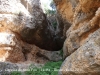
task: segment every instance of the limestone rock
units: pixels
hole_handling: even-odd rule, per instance
[[[27,42],[28,43],[34,44],[38,46],[43,49],[50,50],[59,50],[61,47],[58,46],[55,41],[54,36],[56,34],[54,34],[52,26],[48,23],[47,19],[40,6],[40,4],[39,0],[1,0],[0,3],[0,27],[9,29],[14,32],[18,34],[18,36],[19,34],[22,40]]]
[[[100,1],[97,0],[93,1],[95,0],[88,1],[90,0],[83,0],[85,1],[81,0],[54,0],[56,4],[57,8],[57,10],[58,10],[61,15],[62,13],[62,18],[64,18],[64,19],[72,24],[71,26],[66,33],[66,39],[64,43],[63,49],[64,53],[64,58],[68,56],[75,51],[85,43],[87,38],[88,38],[89,35],[96,31],[99,27],[100,23],[99,24],[100,14]]]
[[[18,63],[4,62],[0,62],[0,74],[2,75],[6,75],[4,74],[9,75],[11,75],[11,72],[16,71],[22,72],[21,73],[21,74],[25,73],[23,74],[27,73],[24,71],[29,71],[29,68],[32,69],[35,67],[38,67],[39,68],[43,66],[45,64],[42,64],[38,63],[40,64],[33,62],[26,62]]]
[[[16,63],[28,61],[31,61],[39,63],[46,63],[48,61],[57,61],[62,59],[62,56],[60,55],[60,51],[48,51],[40,48],[34,45],[30,44],[27,43],[22,41],[20,38],[20,36],[19,36],[15,33],[9,31],[5,32],[7,31],[3,32],[0,32],[0,38],[1,36],[0,41],[0,61],[3,62],[9,61],[10,62]]]
[[[57,11],[57,16],[58,24],[57,29],[58,27],[57,31],[57,35],[58,34],[61,36],[59,37],[64,37],[65,39],[66,36],[66,32],[69,28],[71,26],[73,13],[72,8],[69,1],[67,0],[53,0],[55,3]],[[70,5],[70,6],[69,7],[69,5]],[[62,36],[62,35],[63,35],[64,36]]]
[[[0,32],[0,61],[4,62],[7,61],[16,62],[25,61],[24,55],[23,55],[22,51],[22,47],[20,45],[19,41],[16,37],[15,34],[6,32]]]
[[[17,71],[18,70],[18,66],[15,64],[8,62],[0,62],[0,73],[1,75],[8,74],[9,75],[11,71]]]
[[[7,30],[2,31],[4,32],[0,32],[0,62],[5,62],[7,61],[15,63],[24,62],[29,61],[39,63],[45,63],[49,61],[57,61],[62,59],[62,56],[60,55],[60,51],[48,51],[40,48],[34,45],[30,44],[27,43],[22,41],[20,38],[20,36],[15,33],[11,32],[13,31]]]
[[[72,0],[54,0],[54,2],[55,2],[58,13],[62,16],[62,20],[63,18],[64,20],[70,22],[68,23],[72,23],[73,19],[74,12],[73,11],[73,6],[72,8],[70,1]],[[76,3],[76,4],[74,4],[75,7],[77,5],[77,2],[76,1],[78,0],[75,0],[74,3]]]
[[[28,61],[33,61],[39,63],[43,63],[49,61],[57,61],[62,60],[62,56],[60,55],[60,51],[48,51],[40,48],[34,45],[31,45],[26,43],[26,44],[23,45],[23,50],[24,48],[23,52],[25,56],[27,62]]]
[[[58,46],[54,37],[55,33],[52,27],[53,26],[49,24],[47,19],[40,6],[40,4],[39,0],[1,0],[0,3],[0,61],[5,62],[7,61],[15,63],[27,61],[32,61],[40,63],[43,63],[51,60],[56,61],[62,59],[59,54],[60,54],[59,51],[57,51],[53,52],[53,50],[59,50],[61,47]],[[50,50],[52,51],[44,51],[46,50]],[[52,58],[53,57],[55,58]]]
[[[100,39],[100,7],[100,1],[98,0],[66,0],[54,0],[56,5],[57,9],[62,16],[62,18],[66,20],[67,21],[72,24],[71,26],[66,33],[66,39],[63,46],[63,53],[64,58],[66,58],[61,67],[60,72],[59,70],[59,75],[99,75],[100,73],[100,63],[99,59],[100,49],[99,41]]]
[[[98,30],[93,33],[94,34],[89,35],[89,36],[86,43],[85,43],[73,53],[69,56],[67,57],[63,63],[59,72],[59,75],[99,75],[100,73],[100,29],[98,29]]]

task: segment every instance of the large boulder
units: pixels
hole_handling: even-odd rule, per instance
[[[100,75],[100,29],[98,29],[98,30],[93,33],[94,34],[89,35],[88,39],[86,40],[87,42],[85,43],[73,53],[69,56],[66,58],[61,67],[59,73],[59,75]]]
[[[59,47],[56,43],[55,39],[54,38],[54,31],[52,27],[53,26],[49,24],[44,13],[43,12],[40,6],[40,4],[39,0],[1,0],[0,3],[0,27],[6,28],[9,29],[14,32],[21,36],[21,38],[22,40],[28,42],[26,43],[34,44],[40,47],[41,48],[48,50],[58,50],[62,47]]]

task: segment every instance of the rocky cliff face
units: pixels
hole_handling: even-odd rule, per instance
[[[99,58],[100,56],[97,54],[100,52],[99,43],[100,40],[98,40],[100,37],[100,19],[100,1],[98,0],[66,0],[54,0],[56,5],[57,9],[62,16],[62,18],[69,22],[70,24],[71,22],[71,27],[69,29],[66,33],[66,39],[64,43],[63,50],[64,54],[64,58],[66,58],[66,59],[62,65],[61,70],[62,70],[64,71],[60,71],[59,75],[82,75],[80,74],[87,75],[89,74],[94,75],[98,75],[100,74],[98,70],[99,70],[99,68],[100,64],[98,64],[100,59]],[[65,70],[66,68],[66,71],[63,70]],[[96,66],[97,65],[99,66]]]
[[[58,49],[62,48],[58,46],[56,42],[55,37],[54,31],[51,25],[49,24],[47,19],[40,6],[40,4],[39,0],[0,0],[0,61],[8,61],[16,63],[19,62],[28,61],[45,62],[49,60],[58,61],[56,60],[63,59],[60,57],[59,59],[59,51],[56,51],[53,50],[60,50]],[[53,59],[54,57],[58,57],[57,59]],[[47,50],[52,50],[50,51],[45,51]],[[54,51],[55,52],[51,52],[53,51]]]
[[[69,54],[76,50],[83,44],[84,44],[85,41],[89,34],[94,32],[95,31],[99,28],[99,5],[100,7],[99,1],[90,1],[92,2],[87,1],[75,0],[76,1],[69,0],[65,1],[67,0],[54,0],[56,4],[57,8],[59,12],[62,16],[62,18],[66,19],[66,21],[70,22],[72,25],[68,31],[66,32],[66,36],[67,38],[65,42],[66,46],[70,46],[68,47],[66,47],[64,45],[64,50],[65,52],[65,47],[66,49],[68,54],[65,54],[66,56],[71,55]]]
[[[70,4],[68,3],[69,4],[65,4],[66,0],[54,0],[56,6],[57,12],[57,17],[59,25],[58,23],[58,29],[61,28],[60,31],[57,32],[61,34],[62,33],[65,38],[66,35],[66,31],[68,30],[71,25],[72,20],[72,16],[73,14],[71,9],[73,8],[69,7]],[[66,8],[67,8],[67,9],[66,10]]]
[[[52,25],[49,24],[44,13],[43,12],[40,6],[40,4],[39,0],[1,0],[0,5],[0,27],[8,29],[18,34],[18,36],[19,34],[22,40],[28,42],[26,43],[34,44],[42,48],[42,49],[51,50],[60,50],[58,49],[62,48],[57,45],[55,40],[54,37],[55,33],[54,35],[54,29],[53,31]]]
[[[29,61],[39,63],[44,63],[48,61],[57,61],[62,59],[61,54],[60,56],[60,51],[49,51],[42,49],[41,49],[33,44],[29,44],[25,42],[24,42],[20,39],[19,35],[16,35],[18,34],[12,32],[8,30],[6,32],[6,30],[2,32],[0,32],[0,37],[1,35],[0,40],[0,62],[7,62],[7,61],[15,63],[23,62],[27,62]]]

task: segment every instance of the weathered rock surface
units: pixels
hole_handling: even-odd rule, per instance
[[[40,64],[32,62],[28,62],[18,63],[4,62],[0,62],[0,73],[1,75],[5,75],[5,74],[7,75],[11,75],[11,72],[16,71],[22,72],[21,73],[22,75],[25,74],[25,71],[29,71],[29,69],[33,69],[35,67],[41,67],[45,64]]]
[[[64,28],[64,24],[63,21],[58,13],[56,11],[56,13],[51,15],[47,15],[47,18],[51,24],[54,28],[55,32],[52,33],[55,33],[54,38],[57,45],[58,46],[61,48],[63,47],[63,44],[65,40],[66,39],[64,33],[65,35],[64,30],[65,32]],[[68,28],[68,27],[67,26],[67,28]]]
[[[45,15],[42,10],[40,6],[40,4],[39,0],[1,0],[0,3],[0,27],[6,28],[11,30],[11,31],[15,32],[21,36],[22,40],[23,40],[29,43],[34,44],[38,46],[43,49],[50,50],[58,50],[62,47],[59,47],[56,43],[55,39],[54,38],[54,34],[52,26],[49,24],[48,23],[48,22]]]
[[[23,61],[21,62],[25,61],[24,54],[22,52],[22,48],[20,42],[18,41],[21,41],[17,39],[15,35],[16,34],[14,34],[10,32],[0,32],[0,61],[5,62],[3,61],[17,62]]]
[[[59,75],[100,75],[100,29],[98,29],[98,30],[93,33],[94,34],[89,35],[89,36],[86,43],[85,43],[73,53],[69,56],[66,58],[61,67],[62,72],[61,70],[59,73]]]
[[[41,49],[38,47],[34,45],[31,45],[26,43],[26,45],[24,42],[23,47],[23,52],[25,55],[25,59],[29,61],[34,61],[38,63],[43,63],[49,61],[58,61],[62,59],[62,56],[60,55],[60,51],[49,51],[42,49]]]
[[[9,31],[5,32],[0,32],[0,38],[1,36],[0,41],[0,61],[4,62],[7,61],[15,63],[29,61],[33,61],[39,63],[44,63],[51,60],[52,61],[57,61],[62,59],[62,56],[60,55],[60,51],[49,51],[41,49],[38,47],[34,45],[32,45],[22,41],[19,36]]]
[[[39,63],[44,63],[51,60],[54,61],[60,60],[62,59],[60,55],[60,51],[53,51],[55,50],[59,50],[61,47],[58,46],[54,37],[55,37],[54,35],[55,33],[53,31],[52,25],[50,25],[46,19],[46,17],[42,10],[40,6],[39,0],[1,0],[0,3],[0,61],[5,62],[7,61],[15,63],[29,61],[33,61]],[[47,50],[51,50],[52,51],[47,51]]]
[[[100,70],[99,58],[100,48],[99,44],[100,32],[100,0],[68,0],[54,0],[56,4],[57,8],[57,9],[62,16],[62,18],[66,20],[67,21],[72,24],[68,31],[66,33],[66,39],[64,43],[63,50],[64,54],[64,58],[66,58],[66,59],[62,65],[61,70],[59,74],[60,75],[98,75],[100,74],[99,70]],[[98,40],[98,42],[96,41]],[[97,45],[96,43],[97,42]]]
[[[57,8],[60,14],[61,12],[62,16],[66,16],[62,18],[64,18],[69,22],[72,24],[72,25],[66,33],[67,38],[64,44],[64,54],[65,52],[64,57],[65,57],[69,55],[79,48],[81,46],[86,42],[85,40],[87,39],[89,34],[94,32],[95,31],[99,28],[100,8],[99,9],[100,5],[100,1],[97,0],[93,1],[95,0],[91,0],[91,2],[87,0],[86,1],[84,0],[85,1],[81,0],[73,0],[75,1],[69,0],[54,0],[56,3]]]
[[[54,2],[55,2],[58,13],[62,16],[62,20],[63,18],[64,20],[69,22],[72,23],[73,19],[73,9],[70,2],[72,0],[68,1],[70,0],[54,0]],[[76,1],[77,0],[75,0],[75,1]]]
[[[57,30],[57,34],[61,37],[65,37],[64,38],[66,37],[66,32],[69,28],[70,27],[72,22],[71,21],[72,17],[71,16],[73,15],[72,11],[69,10],[73,10],[69,7],[69,3],[66,2],[66,0],[53,0],[55,3],[57,11],[57,15],[58,25],[57,29],[58,28]],[[66,10],[66,8],[67,8],[67,9]],[[64,36],[62,36],[62,35],[63,35]]]

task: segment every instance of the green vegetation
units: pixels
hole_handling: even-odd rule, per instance
[[[29,75],[58,75],[58,72],[62,63],[62,61],[57,61],[59,62],[50,62],[46,63],[43,67],[39,68],[35,67],[35,68],[30,69],[30,71],[28,71],[24,74]]]
[[[12,71],[10,75],[21,75],[21,72],[15,71],[13,71],[13,73]]]
[[[35,67],[33,68],[31,67],[32,65],[30,65],[30,67],[29,67],[29,71],[27,71],[25,72],[25,75],[58,75],[58,72],[62,63],[62,61],[54,62],[52,61],[45,64],[43,67],[40,68]],[[21,75],[21,73],[17,71],[12,72],[11,75]],[[33,65],[34,66],[34,65]]]
[[[54,10],[45,9],[46,14],[49,15],[55,15],[56,11]]]
[[[29,67],[29,70],[24,72],[24,75],[58,75],[58,72],[63,61],[63,59],[62,60],[55,62],[52,61],[48,62],[43,66],[37,67],[33,64],[32,63]],[[13,73],[12,71],[10,75],[23,75],[21,72],[17,71],[13,71]],[[63,57],[63,49],[60,50],[60,55]]]
[[[60,50],[60,54],[63,58],[63,49]]]

